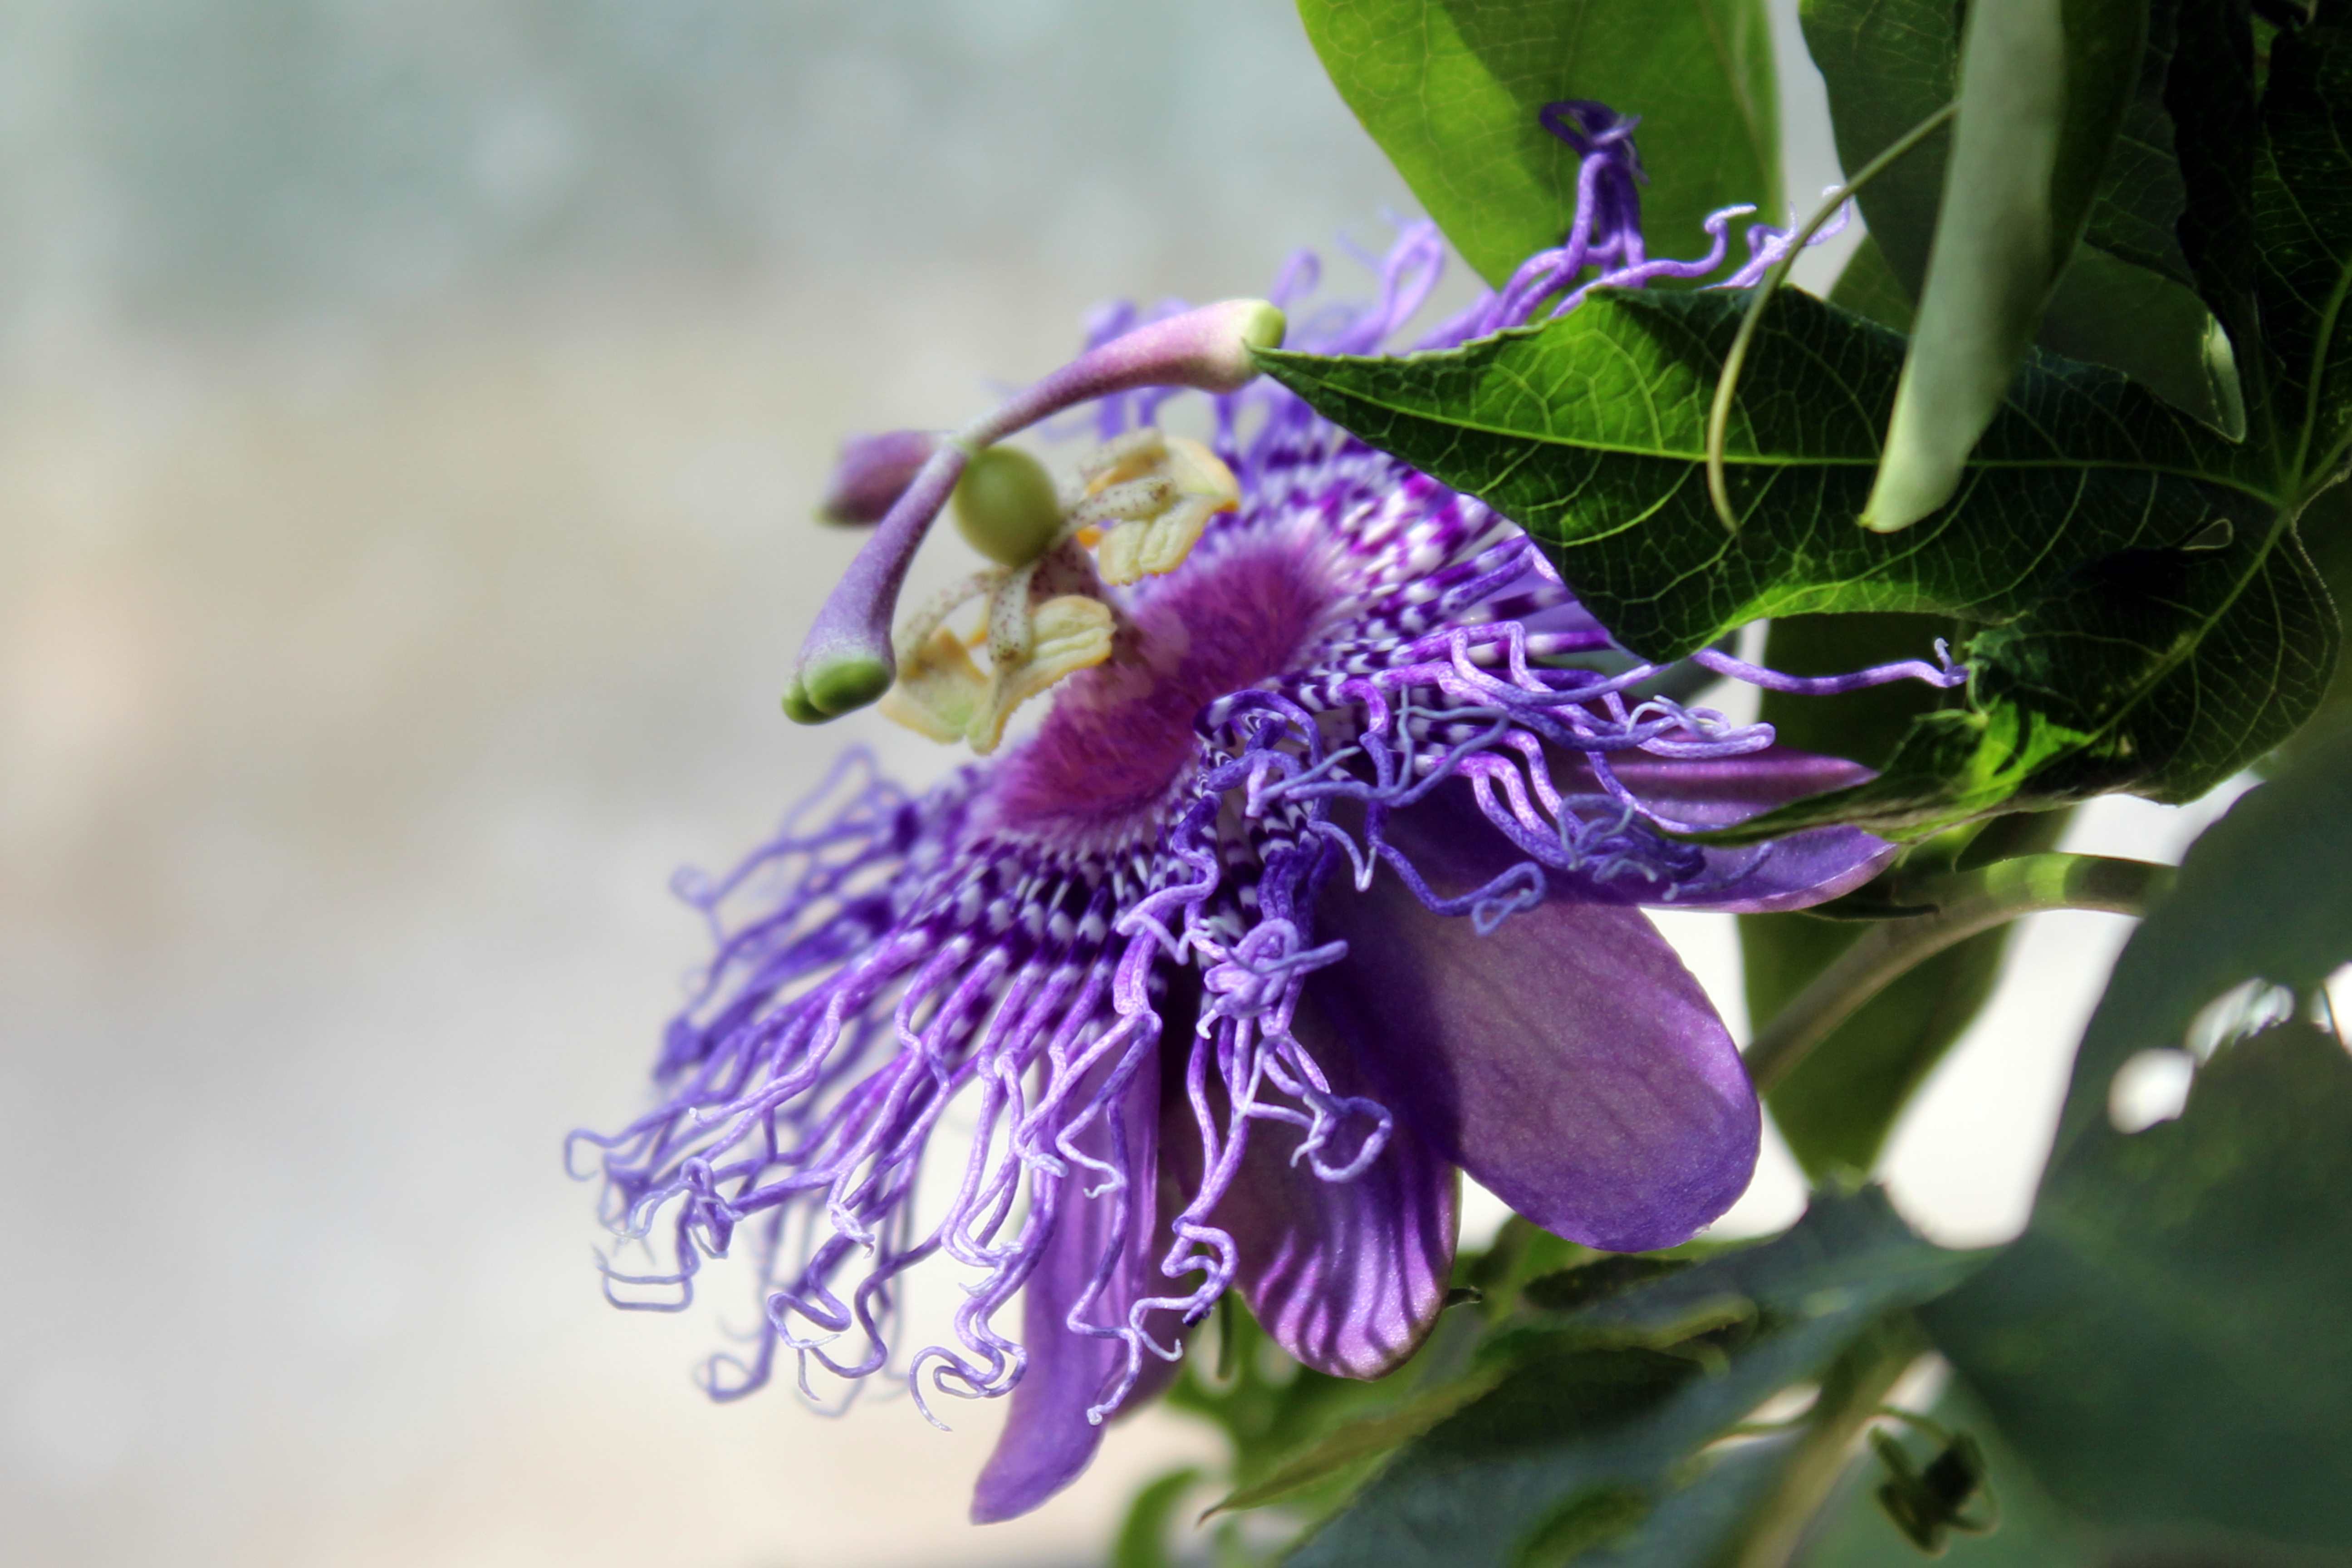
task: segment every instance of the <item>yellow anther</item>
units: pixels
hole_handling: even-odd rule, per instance
[[[996,668],[986,700],[969,720],[962,736],[978,754],[988,755],[1001,743],[1006,721],[1019,706],[1067,676],[1109,659],[1113,645],[1114,616],[1108,605],[1087,595],[1068,595],[1047,599],[1029,611],[1030,647],[1027,657]]]
[[[1218,503],[1210,510],[1213,512],[1237,510],[1240,503],[1240,487],[1230,468],[1206,446],[1191,438],[1168,437],[1169,471],[1184,495],[1213,499]]]
[[[878,704],[881,714],[935,741],[950,743],[962,739],[988,697],[989,682],[954,633],[942,627],[923,643],[911,659],[900,653],[897,680]]]
[[[1151,472],[1164,458],[1168,440],[1157,426],[1144,426],[1105,442],[1082,463],[1080,470],[1087,495],[1091,496],[1114,484],[1122,483]]]
[[[975,546],[997,563],[947,590],[902,624],[896,643],[899,679],[884,703],[884,713],[938,741],[963,740],[982,755],[996,750],[1014,710],[1069,675],[1110,658],[1118,615],[1099,595],[1101,583],[1122,585],[1176,570],[1200,541],[1212,516],[1239,507],[1239,486],[1229,468],[1202,443],[1146,426],[1105,444],[1081,467],[1082,497],[1066,511],[1035,459],[1010,448],[992,447],[976,458],[955,494],[958,523]],[[948,615],[977,597],[986,602],[980,631],[961,637],[944,626]],[[983,642],[989,650],[985,670],[971,656]]]
[[[1094,543],[1104,581],[1115,585],[1129,585],[1148,575],[1166,574],[1180,566],[1202,536],[1210,516],[1239,508],[1239,485],[1229,468],[1202,443],[1146,427],[1107,444],[1085,468],[1087,497],[1071,516],[1085,528],[1117,520],[1120,526],[1104,531]]]

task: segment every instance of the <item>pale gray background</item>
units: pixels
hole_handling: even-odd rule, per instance
[[[1322,79],[1284,0],[15,0],[0,8],[0,1184],[12,1218],[0,1342],[0,1555],[36,1564],[826,1564],[1089,1561],[1129,1486],[1201,1441],[1156,1412],[1120,1430],[1097,1472],[1041,1517],[974,1533],[960,1521],[998,1411],[966,1407],[941,1438],[899,1402],[825,1424],[783,1393],[714,1409],[686,1381],[716,1324],[614,1315],[595,1297],[590,1194],[561,1177],[561,1133],[626,1115],[698,931],[663,893],[672,866],[735,854],[837,745],[782,722],[774,702],[806,615],[850,542],[803,521],[841,429],[960,422],[997,378],[1034,375],[1066,353],[1082,311],[1108,296],[1254,292],[1295,245],[1383,241],[1382,209],[1411,204]],[[2116,922],[2077,916],[2041,926],[2012,997],[1965,1047],[1903,1132],[1897,1193],[1939,1235],[1980,1239],[2018,1223],[2075,1026],[2116,941]],[[1790,77],[1792,185],[1808,199],[1832,177],[1816,84]],[[2088,831],[2111,847],[2178,845],[2188,823],[2125,805]],[[1731,977],[1725,923],[1685,917],[1671,927],[1718,989]],[[1733,1226],[1784,1222],[1801,1201],[1778,1155]],[[946,756],[864,721],[846,726],[923,773]]]

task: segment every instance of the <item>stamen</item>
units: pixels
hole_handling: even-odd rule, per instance
[[[901,626],[893,642],[899,677],[884,700],[884,714],[937,741],[965,741],[983,756],[995,749],[1013,711],[1064,678],[1110,658],[1118,613],[1102,598],[1105,583],[1124,585],[1181,566],[1215,513],[1239,508],[1239,484],[1224,463],[1200,443],[1147,427],[1109,442],[1080,466],[1086,492],[1065,514],[1043,465],[1013,448],[991,447],[971,460],[953,493],[959,531],[1000,565],[982,570],[935,598]],[[942,625],[949,615],[977,596],[987,601],[983,628],[971,639],[959,638]],[[985,640],[992,666],[984,674],[966,650]],[[1085,553],[1088,546],[1099,547],[1099,573]]]
[[[786,713],[799,722],[820,722],[873,702],[888,689],[897,670],[890,627],[896,601],[917,549],[972,457],[1003,438],[1075,405],[1146,386],[1189,387],[1219,395],[1234,393],[1256,376],[1255,351],[1280,345],[1286,327],[1283,312],[1265,300],[1238,300],[1209,305],[1141,327],[1088,352],[940,444],[908,485],[821,609],[803,645],[798,670],[782,700]]]

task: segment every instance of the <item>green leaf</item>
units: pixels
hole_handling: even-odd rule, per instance
[[[2352,1058],[2331,1035],[2289,1024],[2230,1047],[2200,1074],[2181,1119],[2126,1137],[2103,1125],[2085,1131],[2045,1184],[2028,1231],[1979,1277],[1927,1312],[1930,1331],[2048,1491],[2072,1510],[2118,1536],[2248,1537],[2211,1560],[2252,1563],[2256,1542],[2352,1552],[2352,1340],[2343,1333],[2344,1302],[2352,1297]]]
[[[2102,1568],[2102,1562],[2081,1522],[2049,1497],[2021,1458],[2003,1442],[1982,1406],[1965,1384],[1956,1380],[1947,1387],[1930,1415],[1946,1430],[1967,1433],[1978,1442],[1988,1463],[1989,1484],[1998,1502],[1999,1526],[1987,1534],[1952,1536],[1943,1561],[1952,1568]],[[1867,1451],[1854,1463],[1839,1492],[1823,1510],[1810,1548],[1797,1561],[1797,1568],[1916,1568],[1921,1554],[1899,1531],[1874,1495],[1886,1469]]]
[[[1849,258],[1828,298],[1835,305],[1897,331],[1908,332],[1915,316],[1912,297],[1895,273],[1874,237],[1865,232]]]
[[[1967,482],[1951,505],[1909,533],[1886,538],[1854,528],[1901,360],[1901,339],[1800,294],[1783,292],[1769,305],[1728,431],[1727,477],[1740,531],[1727,534],[1711,510],[1703,478],[1706,415],[1745,300],[1736,295],[1602,293],[1567,316],[1442,353],[1384,360],[1263,354],[1265,369],[1344,427],[1512,517],[1546,543],[1581,600],[1628,647],[1650,658],[1679,658],[1756,618],[1800,613],[1894,610],[1949,615],[1984,626],[1968,647],[1971,707],[1924,717],[1879,780],[1765,814],[1735,835],[1757,838],[1838,819],[1910,837],[2013,805],[2050,805],[2122,787],[2162,800],[2192,799],[2290,733],[2315,704],[2335,655],[2335,616],[2299,547],[2273,548],[2288,533],[2281,492],[2254,457],[2113,373],[2042,356],[2030,361],[1969,462]]]
[[[1763,1245],[1729,1252],[1575,1312],[1551,1316],[1553,1351],[1537,1329],[1513,1341],[1528,1356],[1504,1383],[1406,1447],[1381,1474],[1289,1559],[1298,1568],[1379,1562],[1386,1568],[1454,1568],[1559,1560],[1559,1550],[1607,1544],[1641,1517],[1663,1518],[1689,1473],[1685,1462],[1781,1388],[1819,1378],[1895,1313],[1948,1289],[1979,1260],[1931,1247],[1913,1235],[1875,1191],[1847,1197],[1825,1194],[1790,1233]],[[1754,1330],[1718,1353],[1717,1371],[1701,1371],[1702,1358],[1646,1348],[1591,1349],[1595,1341],[1662,1341],[1715,1301],[1746,1301]]]
[[[1766,1438],[1707,1458],[1696,1478],[1666,1495],[1639,1518],[1605,1538],[1600,1549],[1549,1561],[1580,1563],[1586,1568],[1680,1568],[1727,1561],[1731,1551],[1748,1535],[1755,1520],[1781,1484],[1791,1458],[1792,1438]],[[1528,1552],[1514,1568],[1532,1568],[1540,1559]]]
[[[2059,279],[2042,319],[2035,342],[2054,353],[2125,371],[2178,407],[2234,436],[2243,435],[2242,414],[2232,429],[2228,398],[2216,384],[2217,372],[2209,345],[2214,319],[2200,298],[2184,285],[2084,244]]]
[[[2165,101],[2176,50],[2179,0],[2155,0],[2147,5],[2147,36],[2137,77],[2113,147],[2100,175],[2083,237],[2108,256],[2191,288],[2196,279],[2178,240],[2177,227],[2188,201],[2177,157],[2175,124]]]
[[[1171,1568],[1168,1539],[1177,1508],[1200,1478],[1198,1468],[1184,1467],[1171,1471],[1148,1483],[1133,1500],[1114,1542],[1109,1568]]]
[[[1208,1513],[1252,1509],[1286,1500],[1357,1466],[1390,1453],[1491,1388],[1501,1370],[1496,1367],[1436,1385],[1391,1410],[1343,1424],[1276,1468],[1263,1479],[1232,1492],[1213,1504]]]
[[[2276,782],[2252,792],[2191,847],[2174,889],[2128,942],[2080,1049],[2050,1169],[2026,1234],[1979,1276],[1927,1313],[1931,1331],[2052,1494],[2084,1518],[2114,1530],[2208,1529],[2352,1552],[2352,1350],[2341,1321],[2352,1290],[2352,1059],[2334,1037],[2291,1023],[2227,1046],[2199,1073],[2182,1117],[2133,1134],[2116,1131],[2107,1113],[2116,1071],[2142,1050],[2182,1048],[2199,1015],[2233,988],[2257,979],[2305,994],[2352,956],[2352,735],[2312,745]]]
[[[1652,255],[1697,256],[1707,248],[1702,221],[1711,211],[1745,201],[1773,210],[1780,199],[1777,110],[1769,29],[1760,0],[1659,0],[1641,5],[1616,0],[1299,0],[1306,31],[1340,94],[1460,253],[1491,284],[1499,286],[1525,257],[1560,241],[1573,215],[1578,159],[1537,122],[1545,103],[1593,99],[1642,117],[1638,142],[1652,181],[1643,194],[1644,232]]]
[[[2315,498],[2298,521],[2298,531],[2341,618],[2352,605],[2352,486],[2339,485]],[[2270,772],[2352,721],[2352,660],[2339,660],[2314,718],[2263,765]]]
[[[1904,1104],[1977,1014],[1990,992],[2008,939],[2005,926],[1969,940],[1918,964],[1884,989],[1818,1045],[1769,1095],[1770,1112],[1808,1175],[1869,1171]],[[1915,718],[1949,699],[1930,688],[1905,681],[1822,699],[1766,692],[1759,717],[1772,724],[1784,745],[1875,763],[1887,758]],[[1769,668],[1800,675],[1827,674],[1915,656],[1951,626],[1930,617],[1887,615],[1783,617],[1771,623],[1763,660]],[[1770,1019],[1866,930],[1866,923],[1779,913],[1738,919],[1749,1016],[1760,1023]],[[2024,839],[1997,823],[2004,854],[2050,848],[2063,813],[2009,819],[2032,825]]]
[[[2148,12],[2148,47],[2140,58],[2138,79],[2090,205],[2084,237],[2051,294],[2034,341],[2055,353],[2125,371],[2199,417],[2226,426],[2225,408],[2215,398],[2204,348],[2210,318],[2190,286],[2195,277],[2172,234],[2188,200],[2172,149],[2171,115],[2164,105],[2174,29],[2174,0],[2159,0]],[[1839,156],[1854,169],[1954,96],[1958,83],[1959,8],[1944,0],[1806,0],[1801,12],[1808,44],[1830,90]],[[1871,233],[1831,298],[1842,306],[1906,331],[1924,279],[1948,152],[1948,132],[1938,133],[1866,187],[1858,198]]]
[[[1889,532],[1909,527],[1946,502],[1961,482],[1969,452],[2000,406],[2060,273],[2071,257],[2138,74],[2147,20],[2144,0],[1974,0],[1968,12],[1960,76],[1959,105],[1915,331],[1892,415],[1880,469],[1864,513],[1865,525]]]
[[[2199,839],[2184,859],[2172,891],[2135,932],[2117,962],[2105,995],[2085,1031],[2058,1135],[2053,1174],[2063,1169],[2074,1142],[2105,1130],[2108,1083],[2124,1062],[2144,1050],[2180,1047],[2197,1014],[2222,994],[2253,977],[2306,993],[2352,957],[2352,734],[2339,733],[2315,742],[2278,780],[2248,795]]]
[[[1799,12],[1808,47],[1828,89],[1836,148],[1844,169],[1857,170],[1956,95],[1958,85],[1958,8],[1948,0],[1803,0]],[[1925,274],[1951,138],[1948,129],[1937,132],[1866,187],[1857,198],[1871,237],[1908,300],[1916,300]]]

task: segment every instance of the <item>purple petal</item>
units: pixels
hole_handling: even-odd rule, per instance
[[[1292,1161],[1302,1131],[1264,1120],[1255,1124],[1234,1183],[1213,1217],[1234,1236],[1240,1254],[1236,1282],[1260,1324],[1287,1353],[1313,1370],[1354,1379],[1378,1377],[1408,1357],[1431,1330],[1445,1300],[1455,1245],[1459,1184],[1456,1172],[1400,1115],[1385,1146],[1360,1174],[1343,1183],[1323,1180],[1308,1160]],[[1352,1052],[1320,1015],[1311,985],[1293,1026],[1340,1096],[1369,1093]],[[1347,1146],[1324,1150],[1327,1163],[1344,1166],[1371,1128],[1367,1118],[1354,1118],[1341,1135]]]
[[[1702,989],[1638,910],[1554,900],[1512,916],[1484,938],[1467,919],[1434,916],[1385,868],[1366,894],[1336,878],[1318,904],[1318,931],[1348,941],[1349,959],[1315,977],[1335,1030],[1353,1045],[1386,1102],[1435,1147],[1536,1224],[1569,1238],[1613,1251],[1646,1250],[1679,1243],[1724,1213],[1751,1178],[1761,1131],[1758,1103],[1730,1038]]]
[[[1087,1416],[1128,1363],[1128,1348],[1121,1339],[1082,1334],[1067,1327],[1067,1318],[1117,1237],[1124,1246],[1100,1291],[1081,1313],[1081,1321],[1097,1325],[1124,1325],[1129,1309],[1149,1290],[1154,1238],[1158,1233],[1157,1161],[1160,1086],[1155,1065],[1148,1061],[1129,1084],[1118,1106],[1127,1142],[1123,1159],[1114,1156],[1106,1117],[1074,1142],[1090,1154],[1120,1166],[1129,1176],[1126,1203],[1085,1196],[1095,1175],[1074,1164],[1063,1185],[1054,1227],[1024,1287],[1023,1339],[1029,1363],[1011,1395],[1008,1421],[976,1485],[971,1517],[978,1524],[1009,1520],[1034,1509],[1076,1479],[1092,1459],[1105,1429]],[[1130,1406],[1145,1389],[1142,1382],[1129,1395]],[[1148,1357],[1143,1370],[1148,1380],[1156,1363]]]
[[[1449,893],[1467,892],[1531,858],[1542,864],[1550,896],[1577,901],[1761,913],[1804,908],[1838,897],[1876,876],[1896,855],[1897,847],[1855,827],[1812,828],[1757,846],[1695,847],[1699,868],[1666,882],[1628,870],[1604,876],[1559,858],[1555,832],[1521,829],[1518,843],[1485,819],[1466,782],[1453,782],[1389,816],[1385,832],[1425,873],[1443,867]],[[1745,755],[1702,761],[1657,758],[1637,752],[1619,755],[1609,765],[1619,782],[1663,819],[1696,829],[1728,826],[1793,799],[1868,780],[1872,770],[1835,758],[1776,747]],[[1586,820],[1607,820],[1623,810],[1583,762],[1553,753],[1551,770],[1567,808]]]
[[[1757,752],[1707,761],[1676,761],[1637,753],[1611,764],[1618,780],[1661,816],[1695,827],[1724,827],[1803,796],[1861,784],[1874,776],[1873,770],[1842,759],[1776,746]],[[1832,826],[1801,831],[1762,845],[1704,850],[1709,867],[1703,885],[1678,892],[1674,906],[1738,912],[1768,912],[1809,907],[1850,891],[1878,874],[1896,856],[1896,847],[1854,827]]]

